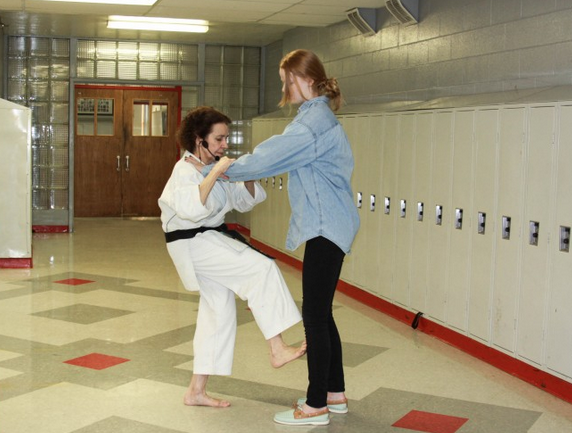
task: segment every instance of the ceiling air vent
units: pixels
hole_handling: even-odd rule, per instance
[[[356,8],[346,11],[347,17],[351,24],[361,33],[366,36],[370,36],[374,35],[377,31],[377,13],[376,9],[370,8]]]
[[[386,0],[385,3],[387,10],[402,24],[406,25],[410,25],[418,23],[418,0]]]

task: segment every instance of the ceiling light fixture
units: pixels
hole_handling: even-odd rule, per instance
[[[140,6],[150,6],[154,4],[158,0],[45,0],[43,1],[64,2],[82,3],[103,4],[125,5]]]
[[[201,20],[183,19],[158,18],[146,17],[121,16],[109,16],[107,27],[113,29],[128,29],[143,30],[166,31],[182,32],[205,33],[209,30],[208,21]]]

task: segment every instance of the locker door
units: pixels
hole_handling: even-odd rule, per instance
[[[380,245],[384,241],[380,232],[380,220],[383,216],[383,203],[381,191],[381,170],[383,147],[383,142],[382,138],[383,130],[383,116],[379,115],[371,115],[369,122],[369,131],[367,163],[366,180],[366,187],[363,197],[365,208],[369,207],[371,196],[373,195],[375,199],[375,205],[374,210],[369,210],[362,212],[363,218],[361,222],[362,226],[359,231],[365,231],[365,249],[366,253],[360,260],[364,261],[366,268],[366,282],[365,289],[373,293],[379,293],[380,281],[379,275],[380,261]]]
[[[572,378],[572,332],[570,332],[570,320],[572,313],[572,252],[561,251],[560,232],[564,229],[572,227],[572,174],[570,163],[572,156],[572,105],[560,106],[557,158],[556,166],[557,170],[557,175],[555,209],[555,216],[551,231],[550,289],[549,312],[546,336],[546,364],[549,369]]]
[[[415,126],[416,118],[414,114],[404,114],[400,116],[399,148],[398,159],[397,185],[395,205],[396,214],[395,274],[393,289],[393,299],[398,303],[407,307],[410,305],[410,276],[411,254],[412,228],[415,217],[413,202],[413,178],[415,171]]]
[[[370,203],[369,199],[370,191],[369,185],[372,177],[376,178],[378,174],[371,170],[371,160],[376,151],[370,135],[370,116],[359,116],[352,119],[348,118],[348,128],[345,132],[351,131],[350,141],[353,150],[355,163],[352,181],[352,188],[357,206],[357,193],[361,194],[362,203],[358,210],[360,218],[360,228],[352,246],[352,252],[346,259],[350,258],[353,265],[353,281],[358,287],[365,288],[371,284],[370,276],[372,272],[367,259],[371,252],[367,247],[367,239],[371,236],[370,227],[374,215],[370,210]]]
[[[467,332],[468,324],[469,269],[471,248],[471,236],[473,224],[472,194],[473,186],[473,132],[474,111],[461,111],[454,114],[454,145],[452,195],[452,207],[451,212],[453,219],[453,223],[450,228],[451,236],[449,268],[449,282],[447,298],[447,322],[450,326]]]
[[[273,228],[276,232],[276,244],[279,250],[291,255],[293,253],[285,249],[286,238],[288,232],[291,209],[288,194],[288,190],[287,186],[288,182],[288,173],[282,173],[276,176],[275,192],[277,211],[276,222],[277,220],[277,227]],[[291,119],[281,119],[276,123],[272,133],[277,135],[282,134],[287,125],[290,123]]]
[[[514,354],[516,339],[516,313],[520,282],[520,260],[524,222],[522,213],[523,201],[524,136],[525,118],[525,108],[506,108],[499,111],[499,155],[498,178],[498,218],[501,218],[500,225],[503,217],[511,217],[510,239],[502,239],[502,232],[497,234],[497,241],[495,265],[495,281],[493,291],[493,319],[492,328],[493,345]]]
[[[433,113],[417,114],[415,133],[416,137],[415,157],[414,200],[409,207],[410,212],[415,212],[415,221],[412,228],[412,237],[410,295],[410,306],[417,311],[425,311],[426,305],[428,256],[429,252],[429,225],[433,223],[430,201],[432,167],[431,160],[433,133]]]
[[[496,210],[496,198],[495,200],[497,166],[498,110],[477,110],[474,115],[475,122],[474,175],[473,207],[474,217],[477,221],[474,228],[471,228],[472,236],[470,272],[469,317],[469,334],[488,343],[491,338],[491,308],[492,289],[494,282],[494,260],[495,242],[499,235],[497,227],[498,216]],[[479,213],[485,221],[478,221]],[[482,224],[481,232],[477,232],[479,224]]]
[[[382,175],[381,188],[380,207],[384,208],[383,213],[380,217],[380,240],[379,251],[380,259],[379,266],[380,278],[379,293],[383,298],[392,299],[392,288],[394,275],[395,251],[395,218],[398,211],[396,192],[398,152],[397,144],[399,140],[399,115],[384,115],[383,146],[381,177]],[[385,198],[390,200],[388,214],[385,210]]]
[[[428,272],[427,315],[439,321],[445,321],[445,315],[447,298],[450,228],[453,220],[452,215],[451,192],[453,144],[452,136],[453,112],[436,112],[435,117],[435,140],[433,144],[431,195],[429,204],[432,208],[433,220],[430,225],[429,234],[429,257]],[[442,218],[441,224],[436,224],[436,212],[437,206],[441,206]]]
[[[342,116],[339,120],[345,131],[352,148],[354,156],[354,170],[351,181],[351,185],[354,196],[354,202],[357,206],[357,197],[358,192],[363,191],[363,167],[364,163],[361,148],[363,145],[362,132],[363,134],[363,120],[354,116]],[[359,244],[363,235],[363,230],[359,230],[352,246],[352,252],[345,257],[341,275],[341,279],[352,284],[356,284],[354,266],[355,258]],[[361,209],[357,209],[361,220]]]
[[[551,211],[552,181],[554,170],[553,164],[556,110],[556,106],[540,107],[530,107],[529,117],[526,170],[526,190],[524,198],[524,234],[523,239],[521,288],[518,313],[517,354],[538,364],[543,364],[544,329],[545,331],[548,282],[548,260],[554,250],[549,245],[549,235],[552,219]],[[535,231],[537,222],[538,233],[536,237],[532,234],[534,241],[530,243],[531,229]],[[554,236],[555,242],[558,236]]]
[[[270,201],[267,196],[265,201],[255,206],[251,212],[251,236],[257,240],[264,243],[268,243],[268,233],[270,206]],[[267,120],[254,120],[252,126],[252,140],[254,147],[270,136],[268,128],[271,122]],[[263,187],[268,196],[268,178],[264,179],[260,179],[261,186]]]

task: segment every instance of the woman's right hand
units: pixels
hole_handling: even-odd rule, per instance
[[[235,160],[234,158],[229,158],[225,156],[224,156],[220,158],[220,160],[214,165],[213,169],[218,175],[218,177],[221,177],[225,179],[229,178],[223,174],[232,164]]]

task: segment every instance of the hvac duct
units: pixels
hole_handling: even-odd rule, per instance
[[[395,18],[402,24],[406,25],[410,25],[418,23],[419,9],[419,0],[386,0],[385,3],[387,9],[391,14]]]

